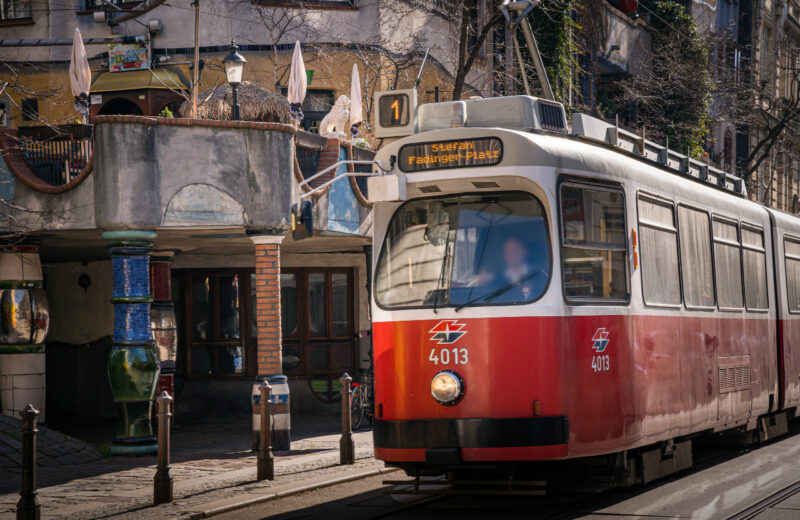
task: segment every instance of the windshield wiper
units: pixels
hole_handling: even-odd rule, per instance
[[[450,232],[448,230],[447,238],[444,249],[441,268],[440,274],[434,294],[434,302],[432,310],[435,315],[437,312],[441,290],[442,285],[445,277],[447,264],[449,257],[450,236]]]
[[[489,302],[517,286],[531,279],[535,276],[541,274],[541,272],[537,270],[517,281],[509,284],[487,294],[479,296],[460,305],[455,308],[455,312],[457,312],[464,308],[480,302]]]

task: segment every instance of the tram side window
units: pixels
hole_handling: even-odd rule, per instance
[[[766,273],[766,256],[763,233],[763,229],[742,225],[742,246],[743,270],[745,285],[745,302],[748,310],[769,310]]]
[[[785,249],[786,280],[787,292],[787,301],[790,312],[800,312],[800,241],[791,240],[787,238],[784,243]]]
[[[641,258],[643,293],[645,303],[650,305],[677,306],[681,305],[681,296],[677,231],[674,224],[674,207],[671,203],[640,195],[638,202],[639,224],[639,235]]]
[[[709,218],[708,213],[680,205],[678,209],[679,233],[684,299],[686,306],[690,308],[709,308],[715,306],[715,300],[711,248]]]
[[[738,223],[714,218],[712,227],[713,229],[715,274],[718,302],[721,310],[741,310],[744,304],[742,278],[740,245],[738,229]]]
[[[593,301],[597,300],[628,301],[629,292],[625,214],[623,192],[618,189],[579,185],[567,183],[561,185],[562,251],[564,296],[571,301]]]

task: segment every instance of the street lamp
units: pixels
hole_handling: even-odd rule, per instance
[[[240,109],[238,101],[238,95],[237,90],[242,81],[243,72],[244,66],[247,62],[245,58],[238,53],[238,48],[233,39],[231,41],[230,54],[223,59],[228,83],[231,84],[233,96],[233,120],[240,120]]]

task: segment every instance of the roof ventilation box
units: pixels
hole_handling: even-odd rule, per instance
[[[460,101],[425,104],[419,106],[417,120],[419,132],[444,129],[453,127],[454,114],[460,115],[458,127],[485,128],[503,128],[526,131],[533,130],[546,130],[567,133],[567,120],[564,108],[562,104],[527,96],[508,96],[504,97],[464,100]]]

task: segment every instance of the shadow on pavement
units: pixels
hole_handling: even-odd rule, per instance
[[[171,462],[176,463],[193,463],[193,467],[212,466],[216,472],[232,471],[255,466],[255,452],[251,451],[252,435],[251,431],[252,419],[250,415],[224,416],[216,415],[205,422],[181,422],[173,429],[171,439]],[[127,457],[117,456],[86,462],[75,460],[73,464],[48,464],[49,458],[40,455],[38,469],[38,488],[59,485],[76,479],[105,475],[142,467],[155,466],[156,456]],[[277,460],[286,459],[318,452],[337,450],[341,427],[339,414],[324,415],[297,415],[292,417],[292,446],[290,451],[274,452]],[[114,423],[110,421],[81,421],[73,424],[58,424],[58,431],[87,443],[100,447],[110,445],[114,432]],[[0,493],[10,493],[19,491],[20,477],[18,464],[10,459],[3,462],[0,473]],[[19,448],[11,448],[11,455],[19,457]]]

